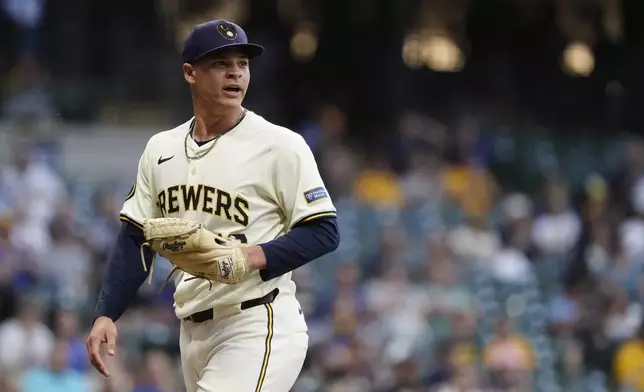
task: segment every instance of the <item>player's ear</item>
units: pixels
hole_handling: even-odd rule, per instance
[[[192,65],[188,63],[184,63],[182,67],[185,80],[190,84],[194,84],[195,82],[194,73],[194,69]]]

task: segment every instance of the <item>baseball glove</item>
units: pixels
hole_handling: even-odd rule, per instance
[[[249,271],[242,249],[242,244],[234,238],[226,238],[211,232],[201,223],[177,218],[157,218],[145,220],[143,229],[146,242],[142,246],[142,256],[144,246],[149,247],[158,254],[167,259],[176,267],[174,271],[180,269],[196,277],[227,284],[234,284],[242,280]],[[147,264],[143,261],[144,267],[147,271]]]

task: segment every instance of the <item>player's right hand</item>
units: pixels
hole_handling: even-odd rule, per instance
[[[96,319],[88,337],[86,341],[86,345],[88,352],[90,361],[93,367],[101,373],[105,377],[109,377],[110,374],[101,357],[100,351],[103,344],[107,344],[107,349],[108,355],[113,356],[116,354],[116,347],[117,329],[115,324],[110,318],[102,316]]]

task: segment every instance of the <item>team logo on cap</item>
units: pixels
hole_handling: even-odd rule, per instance
[[[237,38],[237,32],[234,26],[229,23],[222,23],[217,26],[217,31],[225,38],[229,40],[233,40]]]

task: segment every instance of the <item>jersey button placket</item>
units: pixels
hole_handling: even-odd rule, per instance
[[[197,172],[197,162],[194,160],[189,160],[188,171],[189,176],[195,176]]]

